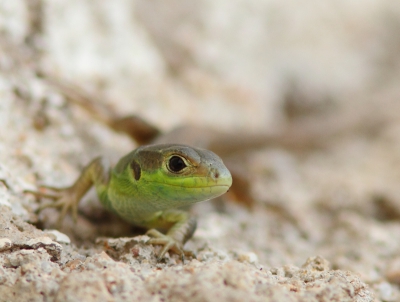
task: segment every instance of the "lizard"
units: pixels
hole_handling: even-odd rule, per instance
[[[121,158],[115,166],[111,167],[104,157],[97,157],[87,165],[72,186],[64,188],[56,188],[48,186],[42,186],[43,191],[31,192],[38,197],[45,197],[55,200],[39,207],[37,213],[48,207],[53,207],[61,209],[57,224],[60,224],[69,210],[76,222],[78,203],[89,189],[94,186],[101,203],[106,209],[116,214],[130,223],[148,229],[146,235],[152,238],[146,243],[156,245],[163,245],[162,249],[158,256],[158,260],[162,259],[168,250],[180,255],[183,261],[185,254],[192,254],[183,249],[184,244],[192,237],[197,226],[196,219],[187,212],[178,208],[220,196],[228,191],[232,183],[231,174],[217,155],[211,151],[179,144],[156,144],[141,146]],[[168,230],[165,234],[159,230]]]

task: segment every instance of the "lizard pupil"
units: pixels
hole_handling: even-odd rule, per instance
[[[187,167],[184,161],[181,157],[177,156],[172,156],[169,160],[168,166],[171,172],[179,172],[185,168],[186,167]]]

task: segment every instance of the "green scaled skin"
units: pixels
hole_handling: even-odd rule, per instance
[[[202,201],[217,197],[227,192],[232,183],[231,174],[217,155],[210,151],[177,144],[146,145],[138,148],[120,159],[116,166],[112,170],[101,157],[95,159],[85,168],[78,179],[71,187],[60,189],[44,187],[53,192],[49,194],[35,193],[39,196],[52,198],[56,202],[39,207],[39,211],[47,207],[54,207],[61,208],[59,223],[63,220],[67,212],[71,211],[76,221],[78,203],[88,190],[94,185],[100,200],[104,207],[120,216],[130,223],[150,229],[146,234],[153,238],[149,239],[149,244],[159,244],[164,246],[159,256],[159,260],[170,250],[183,256],[185,252],[183,246],[192,236],[196,228],[196,220],[185,211],[176,209]],[[165,235],[158,230],[167,230]]]

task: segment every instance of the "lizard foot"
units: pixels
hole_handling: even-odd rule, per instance
[[[58,208],[62,210],[58,218],[57,223],[57,228],[61,227],[64,218],[69,210],[72,214],[73,219],[76,224],[78,213],[78,207],[79,199],[75,196],[74,191],[71,187],[69,188],[58,188],[47,186],[41,186],[38,191],[34,191],[26,190],[25,193],[33,194],[37,198],[45,198],[49,199],[54,200],[54,202],[41,205],[34,213],[39,214],[43,209],[48,208]]]
[[[185,256],[193,257],[194,256],[193,252],[184,250],[183,248],[183,244],[171,237],[162,233],[155,229],[151,229],[146,232],[146,233],[149,237],[153,237],[146,243],[154,245],[162,245],[164,246],[157,258],[157,261],[160,261],[164,256],[166,252],[170,250],[177,254],[181,256],[182,263],[183,261],[184,263]]]

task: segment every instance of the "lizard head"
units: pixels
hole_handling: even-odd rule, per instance
[[[216,154],[208,150],[176,144],[161,144],[159,145],[150,145],[140,147],[122,159],[116,167],[116,171],[120,170],[125,175],[140,194],[149,207],[152,203],[158,210],[189,205],[193,203],[217,197],[227,192],[232,183],[232,178],[230,173],[221,160]]]

